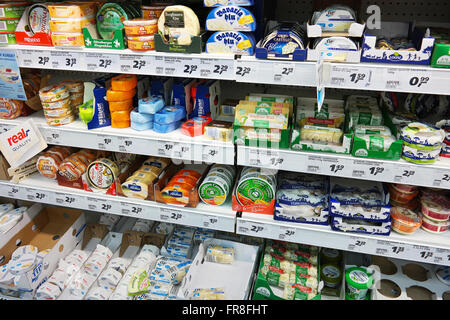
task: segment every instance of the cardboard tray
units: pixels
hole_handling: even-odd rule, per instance
[[[41,209],[39,213],[24,227],[5,244],[0,250],[0,255],[5,257],[3,264],[9,262],[12,253],[20,246],[29,245],[33,245],[37,247],[39,251],[47,249],[51,249],[40,264],[35,266],[33,269],[22,275],[17,284],[5,285],[0,286],[5,289],[10,289],[23,292],[23,298],[28,299],[32,298],[37,288],[52,274],[56,267],[59,260],[64,257],[76,247],[80,243],[83,238],[84,232],[86,225],[86,218],[82,211],[73,209],[54,207],[45,207],[39,205]]]
[[[196,288],[224,288],[225,292],[226,300],[246,300],[250,293],[254,271],[257,265],[257,256],[259,247],[230,241],[212,238],[206,240],[200,244],[199,249],[188,272],[182,282],[178,291],[177,299],[188,299],[189,294]],[[232,264],[223,264],[205,261],[206,248],[210,245],[217,245],[230,246],[234,248],[234,260]]]

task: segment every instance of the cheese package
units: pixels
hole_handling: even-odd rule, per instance
[[[191,292],[189,296],[189,300],[226,300],[225,288],[196,288]],[[207,1],[221,1],[219,0],[204,0]]]
[[[151,97],[144,98],[139,100],[139,108],[138,106],[139,113],[146,114],[154,114],[158,112],[163,108],[165,104],[164,99],[160,96],[149,96]]]
[[[256,30],[256,22],[255,18],[251,12],[247,9],[242,7],[236,6],[227,5],[214,8],[208,15],[206,19],[206,30],[211,31],[233,31],[248,32],[252,32]]]
[[[340,145],[342,136],[343,136],[343,131],[340,129],[324,127],[317,126],[313,126],[305,125],[301,130],[301,141],[311,141],[314,143],[318,143],[336,145]]]
[[[128,48],[132,50],[141,51],[146,51],[153,50],[155,49],[154,36],[152,35],[146,35],[144,36],[127,36],[127,38]]]
[[[267,49],[267,58],[284,59],[293,60],[295,50],[305,50],[307,46],[308,41],[305,29],[297,22],[294,23],[284,22],[275,24],[267,33],[261,44],[261,48]]]
[[[323,51],[334,50],[357,51],[359,50],[359,44],[349,38],[343,37],[330,37],[326,38],[317,38],[313,44],[313,48],[319,52]]]
[[[200,24],[198,18],[193,10],[188,7],[180,5],[175,5],[166,7],[159,18],[158,23],[158,31],[163,37],[167,37],[169,41],[173,41],[179,45],[190,45],[192,41],[191,37],[200,35]]]
[[[96,14],[97,9],[97,5],[93,2],[85,2],[87,3],[77,4],[66,3],[58,4],[54,4],[48,5],[48,9],[52,18],[70,18],[68,17],[77,18],[90,16]]]
[[[135,109],[131,111],[130,116],[131,122],[134,123],[142,123],[153,122],[154,120],[154,116],[153,114],[143,113],[139,113],[138,108],[135,108]]]
[[[145,19],[134,19],[130,20],[127,20],[123,22],[126,36],[142,36],[151,35],[155,34],[158,30],[157,19],[151,19],[153,20]]]
[[[0,31],[13,32],[14,32],[16,28],[19,21],[19,19],[1,19],[0,22]]]
[[[52,154],[47,152],[40,156],[37,161],[36,164],[37,169],[40,173],[42,175],[45,177],[52,179],[56,179],[56,177],[58,170],[59,166],[63,160],[62,158],[55,154]]]
[[[217,120],[210,122],[205,128],[205,137],[212,140],[215,140],[227,142],[232,140],[233,134],[233,126],[232,122],[218,121]]]
[[[94,15],[90,15],[90,16],[78,18],[53,18],[49,21],[50,29],[52,33],[82,33],[82,28],[86,27],[90,29],[95,29],[96,19]]]
[[[193,137],[197,136],[201,136],[204,134],[205,130],[205,126],[212,121],[211,117],[199,116],[201,117],[195,117],[184,122],[181,127],[181,132],[185,135]]]
[[[115,32],[120,32],[124,28],[123,21],[133,18],[132,13],[127,10],[118,3],[105,3],[100,9],[96,15],[97,21],[97,29],[98,33],[102,39],[112,40]]]
[[[126,99],[128,100],[118,101],[109,101],[109,106],[110,112],[121,111],[125,111],[129,110],[133,108],[133,99]]]
[[[252,56],[255,51],[255,39],[253,35],[249,33],[245,33],[236,31],[220,31],[212,34],[208,40],[206,44],[206,53],[228,54],[232,54],[248,56]]]
[[[88,167],[86,176],[91,186],[98,189],[107,189],[113,184],[115,180],[118,176],[120,172],[120,170],[116,163],[109,159],[105,158],[101,158],[92,162]]]
[[[129,100],[133,98],[135,96],[136,92],[136,88],[131,89],[133,90],[125,91],[117,91],[110,89],[107,90],[106,100],[109,102],[113,102]]]
[[[137,84],[137,75],[123,74],[122,75],[116,76],[111,79],[111,89],[115,91],[130,91],[135,88],[136,88]]]
[[[162,3],[160,4],[162,5],[145,6],[141,6],[142,17],[148,20],[159,19],[159,18],[164,10],[167,6]]]
[[[235,248],[231,247],[216,245],[211,245],[207,247],[205,255],[205,261],[212,262],[214,262],[224,264],[232,264],[234,260],[234,249]]]
[[[59,84],[59,85],[48,86],[43,88],[39,90],[39,95],[42,102],[46,103],[50,102],[54,102],[62,100],[69,98],[70,94],[70,93],[66,86],[64,85]]]
[[[356,22],[356,14],[354,10],[347,6],[337,5],[333,5],[320,12],[314,12],[311,23],[320,26],[323,32],[348,32],[349,29],[352,23]]]
[[[28,2],[24,1],[18,1],[16,2],[11,2],[1,3],[0,6],[0,16],[5,19],[19,19],[22,15],[25,10],[27,5],[28,5]]]
[[[385,152],[390,149],[391,145],[397,140],[392,134],[389,128],[384,126],[371,126],[357,125],[355,128],[355,136],[359,137],[365,141],[369,151],[378,151]]]
[[[59,32],[52,32],[51,36],[53,45],[56,46],[65,46],[80,47],[84,46],[84,37],[83,33],[79,33]]]
[[[169,124],[182,120],[186,118],[186,111],[185,107],[181,106],[167,106],[162,109],[159,112],[155,113],[154,119],[155,123],[160,124]]]
[[[266,128],[281,129],[287,129],[289,121],[289,117],[290,111],[288,107],[274,107],[243,105],[239,104],[235,110],[235,119],[234,121],[235,125],[250,127]]]
[[[18,100],[4,98],[0,98],[0,118],[5,119],[14,119],[20,116],[22,112],[23,106],[23,102]]]

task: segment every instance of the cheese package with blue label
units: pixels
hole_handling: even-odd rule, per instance
[[[298,23],[283,22],[275,25],[267,34],[267,35],[262,42],[261,47],[266,49],[269,58],[281,58],[292,59],[293,54],[296,49],[305,50],[307,46],[307,39],[306,32],[302,26]]]
[[[169,124],[178,121],[184,120],[186,117],[186,109],[182,106],[165,106],[160,112],[156,113],[154,118],[154,122],[160,124]]]
[[[134,130],[139,131],[152,130],[154,127],[154,122],[152,121],[148,121],[150,122],[141,123],[135,122],[131,122],[131,128]]]
[[[140,114],[154,114],[160,111],[165,105],[163,97],[159,95],[160,96],[152,96],[145,98],[139,100],[138,109]]]
[[[150,121],[153,122],[154,120],[154,114],[140,113],[139,114],[138,108],[135,108],[135,109],[131,111],[130,116],[131,122],[140,123],[145,123]]]
[[[254,4],[254,0],[204,0],[203,2],[205,7],[215,7],[231,5],[240,6],[253,6]]]
[[[153,131],[160,133],[166,133],[171,132],[177,129],[182,125],[182,121],[177,121],[167,124],[160,124],[156,122],[153,123]]]
[[[180,80],[175,80],[172,90],[172,94],[171,105],[179,105],[184,106],[188,115],[192,114],[193,108],[193,102],[191,96],[191,89],[197,81],[190,79],[182,79]]]
[[[251,56],[254,54],[255,46],[255,39],[253,34],[234,31],[219,31],[211,35],[207,42],[206,47],[206,53],[231,54]]]
[[[255,18],[251,12],[247,9],[243,7],[235,6],[221,6],[213,9],[208,15],[206,21],[206,30],[211,31],[231,31],[252,32],[256,30],[256,22]]]
[[[154,77],[156,78],[152,78],[150,85],[150,89],[148,93],[148,96],[162,96],[164,100],[165,104],[169,104],[173,85],[173,78]]]
[[[93,90],[94,99],[92,101],[93,115],[91,119],[88,123],[87,121],[87,126],[89,130],[104,127],[111,125],[111,119],[108,101],[105,100],[106,94],[106,88],[98,86]],[[79,108],[81,109],[87,104],[84,104]]]
[[[213,80],[203,82],[199,83],[193,90],[193,98],[195,102],[194,105],[194,110],[191,116],[192,117],[208,116],[214,119],[216,116],[219,104],[220,96],[220,85],[219,81]]]

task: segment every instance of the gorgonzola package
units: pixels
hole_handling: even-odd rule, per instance
[[[221,6],[213,9],[208,15],[206,21],[206,30],[211,31],[233,31],[248,32],[252,32],[256,30],[256,22],[255,18],[251,12],[247,9],[242,7],[236,6]]]

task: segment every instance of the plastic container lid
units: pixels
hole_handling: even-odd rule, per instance
[[[321,266],[321,277],[327,286],[331,287],[335,287],[339,285],[341,283],[343,276],[341,268],[337,265],[333,263],[328,263]]]
[[[373,279],[372,275],[367,272],[366,268],[360,267],[353,267],[348,269],[347,268],[345,275],[345,279],[347,284],[357,289],[363,290],[368,289],[370,289],[373,284]]]
[[[340,261],[342,257],[342,252],[339,250],[327,248],[322,248],[321,253],[321,261],[324,263],[336,263]]]
[[[124,26],[149,26],[157,24],[157,19],[145,19],[139,18],[137,19],[127,20],[123,22]]]

